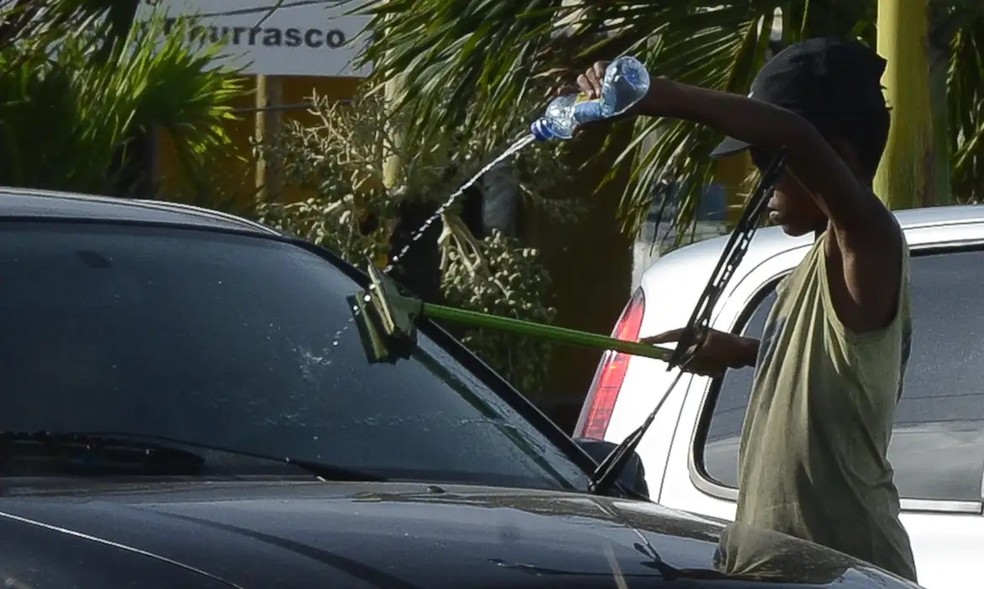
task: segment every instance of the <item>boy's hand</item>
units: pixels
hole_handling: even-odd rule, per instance
[[[585,94],[588,99],[596,99],[601,97],[602,81],[604,78],[606,69],[610,62],[599,61],[595,63],[582,74],[577,77],[577,84],[581,92]]]
[[[634,117],[639,115],[654,116],[663,116],[666,110],[670,108],[677,99],[674,83],[666,79],[653,76],[650,82],[649,90],[646,96],[624,113],[618,116],[607,120],[620,120]],[[557,95],[582,92],[588,99],[596,99],[601,97],[602,82],[607,68],[610,62],[606,61],[598,61],[576,78],[576,86],[569,86],[562,89]],[[587,124],[590,126],[599,121]]]
[[[703,345],[692,360],[682,367],[686,371],[705,376],[717,377],[722,375],[727,368],[738,368],[754,365],[758,349],[758,342],[753,339],[711,329],[708,333]],[[674,342],[678,341],[684,329],[676,329],[653,336],[641,338],[640,342],[648,344],[657,344]]]
[[[558,90],[557,95],[577,93],[584,94],[587,99],[592,100],[600,98],[602,91],[602,83],[607,68],[610,62],[604,61],[594,62],[591,67],[577,77],[575,86],[567,86]],[[645,98],[627,111],[618,116],[598,121],[592,121],[576,129],[576,134],[585,129],[593,128],[600,123],[622,120],[632,118],[640,114]]]

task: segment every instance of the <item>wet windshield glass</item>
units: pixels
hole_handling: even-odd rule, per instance
[[[391,365],[368,365],[345,300],[359,286],[325,259],[293,245],[254,237],[165,229],[55,224],[6,225],[0,236],[0,383],[0,431],[132,432],[370,471],[382,477],[544,488],[585,488],[586,474],[508,404],[423,334],[414,358]]]

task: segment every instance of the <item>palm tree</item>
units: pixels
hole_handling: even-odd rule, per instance
[[[3,184],[124,195],[132,193],[143,179],[132,174],[141,137],[159,129],[172,136],[177,152],[190,171],[204,168],[210,159],[231,146],[223,126],[232,116],[230,102],[243,89],[234,72],[210,67],[214,51],[195,52],[184,46],[185,35],[162,36],[162,20],[157,18],[144,27],[132,27],[136,3],[107,0],[20,0],[7,7],[0,23],[0,180]]]
[[[377,32],[366,56],[375,66],[374,79],[381,84],[403,75],[403,98],[395,106],[415,119],[415,136],[406,140],[425,142],[455,129],[481,138],[491,146],[506,141],[528,121],[529,114],[515,108],[535,96],[544,100],[557,81],[574,79],[570,67],[582,68],[595,60],[630,52],[640,57],[661,75],[702,86],[744,93],[769,50],[811,35],[851,35],[887,51],[902,50],[884,42],[892,34],[877,35],[877,23],[910,0],[704,0],[674,1],[530,0],[519,4],[490,0],[370,0],[366,9]],[[631,141],[622,146],[614,163],[632,162],[632,174],[621,189],[620,213],[625,230],[634,235],[650,210],[655,187],[670,180],[680,189],[676,223],[692,227],[702,188],[715,180],[715,165],[705,156],[719,138],[716,132],[687,122],[650,119],[617,124],[634,126]],[[980,191],[972,175],[984,162],[981,121],[983,81],[981,75],[984,11],[974,0],[935,0],[930,38],[954,53],[947,73],[945,106],[949,106],[944,144],[952,150],[952,165],[938,173],[944,183],[952,169],[954,190],[961,199],[977,198]],[[913,113],[900,109],[902,131],[912,131],[912,124],[927,126],[932,118],[926,110],[928,94]],[[782,17],[781,41],[769,38],[777,9]],[[895,162],[907,144],[897,139],[885,160]],[[898,96],[900,76],[888,76],[889,96]],[[907,207],[919,202],[898,202],[894,187],[885,197]],[[932,137],[916,147],[932,155]],[[500,124],[504,120],[515,120],[515,128]],[[896,34],[904,43],[911,37]]]
[[[984,200],[984,75],[984,5],[973,0],[963,0],[963,6],[937,11],[930,37],[935,47],[943,50],[941,64],[935,64],[938,70],[934,77],[935,96],[944,97],[934,100],[935,120],[946,121],[945,131],[936,136],[939,155],[948,160],[950,175],[946,180],[952,192],[962,200],[976,203]]]

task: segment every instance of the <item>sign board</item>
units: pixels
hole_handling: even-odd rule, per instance
[[[285,76],[295,75],[335,77],[365,77],[369,72],[368,68],[356,68],[356,62],[366,42],[366,35],[356,39],[369,23],[369,16],[347,14],[360,5],[358,1],[318,0],[284,0],[277,8],[278,0],[141,0],[135,21],[147,22],[156,11],[165,17],[165,34],[178,34],[173,22],[180,17],[196,17],[194,24],[186,30],[188,46],[192,48],[224,43],[220,55],[220,63],[244,68],[244,73]]]

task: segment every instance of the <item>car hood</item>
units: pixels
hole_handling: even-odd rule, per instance
[[[779,535],[730,527],[647,503],[590,496],[522,490],[388,483],[237,482],[93,485],[86,487],[19,486],[1,491],[0,506],[0,576],[7,587],[37,588],[81,586],[132,587],[352,587],[356,588],[505,587],[575,587],[658,586],[665,581],[683,581],[685,586],[750,587],[765,579],[770,587],[811,587],[838,581],[838,587],[912,587],[840,554]]]

